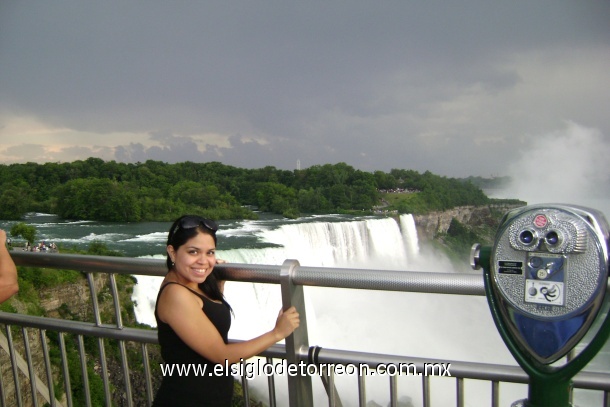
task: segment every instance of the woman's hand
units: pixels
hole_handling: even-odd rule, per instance
[[[279,338],[278,341],[283,339],[290,335],[295,329],[299,327],[300,323],[299,315],[295,307],[293,306],[285,311],[280,310],[276,323],[274,330],[274,332],[277,336]]]

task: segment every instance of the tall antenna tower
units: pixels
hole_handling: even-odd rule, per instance
[[[297,170],[301,170],[301,166],[300,159],[297,159]]]

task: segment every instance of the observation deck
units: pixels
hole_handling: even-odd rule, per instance
[[[319,398],[313,396],[317,389],[323,389],[323,405],[336,406],[356,405],[364,407],[371,401],[367,396],[367,383],[370,376],[357,369],[365,368],[367,373],[373,372],[384,381],[391,406],[405,405],[399,397],[401,387],[408,381],[417,383],[418,393],[410,395],[413,406],[434,406],[436,392],[451,388],[453,405],[464,406],[470,381],[487,382],[489,390],[481,405],[500,406],[501,392],[512,383],[526,384],[529,377],[518,366],[394,355],[333,349],[309,343],[304,286],[384,291],[428,293],[463,296],[485,296],[483,274],[349,269],[300,266],[297,260],[287,260],[281,265],[223,264],[216,266],[226,280],[280,285],[282,308],[296,306],[301,314],[301,327],[282,344],[275,345],[258,356],[269,366],[287,365],[300,367],[306,374],[266,375],[265,403],[271,406],[319,406]],[[14,250],[11,255],[18,266],[80,271],[85,275],[89,287],[92,321],[82,321],[0,312],[0,323],[5,325],[0,335],[2,370],[0,377],[0,402],[2,406],[74,406],[77,395],[87,406],[96,405],[92,400],[92,391],[102,391],[105,406],[116,405],[112,395],[120,394],[121,406],[151,405],[156,390],[154,377],[159,360],[150,360],[151,347],[157,347],[157,330],[124,326],[116,275],[164,276],[166,272],[164,260],[152,259],[19,252]],[[610,407],[610,372],[602,373],[583,371],[574,377],[574,392],[593,392],[600,406]],[[99,294],[96,282],[100,274],[108,278],[113,308],[112,321],[103,321],[98,300]],[[240,378],[245,406],[251,405],[251,385],[245,375]],[[336,386],[337,377],[348,369],[356,369],[347,388]],[[119,366],[109,366],[107,354],[118,349]],[[92,389],[91,372],[98,372],[103,389]],[[118,371],[122,377],[120,386],[109,380],[110,370]],[[96,348],[97,356],[90,361],[86,349]],[[77,372],[69,361],[70,355],[77,355]],[[69,348],[68,336],[77,346],[76,352]],[[396,366],[405,367],[401,372],[392,371]],[[144,394],[136,393],[136,388],[144,388]],[[525,396],[527,386],[523,386],[521,397]],[[134,348],[138,357],[134,359]]]

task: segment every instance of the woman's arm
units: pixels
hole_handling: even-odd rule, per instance
[[[18,284],[16,267],[6,247],[6,232],[0,228],[0,304],[18,292]]]
[[[256,338],[239,343],[225,344],[217,329],[201,310],[202,306],[201,300],[189,292],[186,288],[172,284],[164,289],[159,299],[159,304],[157,310],[160,319],[171,326],[178,336],[192,349],[210,361],[217,363],[235,363],[243,359],[247,359],[260,353],[274,344],[290,335],[299,325],[299,315],[294,307],[280,313],[277,319],[275,327],[270,331]]]

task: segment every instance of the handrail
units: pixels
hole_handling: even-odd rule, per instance
[[[297,285],[390,291],[484,296],[485,292],[482,274],[474,273],[424,272],[418,271],[402,271],[344,268],[332,268],[332,273],[328,273],[330,268],[300,266],[295,272],[293,283]],[[15,251],[10,253],[16,264],[37,267],[79,270],[85,272],[98,272],[131,275],[164,276],[167,271],[164,259],[111,257],[87,255],[43,253],[34,253]],[[226,280],[258,283],[279,284],[281,265],[267,265],[232,263],[224,263],[215,266]],[[610,293],[610,281],[609,279],[607,292]]]
[[[356,269],[348,268],[333,268],[330,274],[328,268],[300,266],[295,272],[292,282],[297,285],[392,291],[401,291],[467,295],[485,295],[482,276],[474,273],[453,273]],[[105,257],[89,255],[17,252],[10,252],[16,264],[47,268],[79,270],[85,272],[100,272],[133,275],[164,276],[167,271],[164,259]],[[226,263],[215,266],[227,280],[279,284],[281,266]]]
[[[157,345],[156,330],[127,327],[123,326],[120,317],[117,289],[114,274],[133,275],[164,276],[167,272],[163,259],[111,257],[84,255],[12,251],[11,255],[18,266],[76,270],[86,273],[91,292],[95,321],[87,322],[0,312],[0,323],[15,326],[77,335],[81,354],[83,337],[98,338],[101,355],[105,355],[102,339],[119,341],[120,346],[128,406],[132,404],[129,368],[125,352],[125,341],[142,344],[143,354],[147,354],[146,345]],[[282,286],[283,305],[300,304],[298,309],[304,309],[304,301],[298,287],[309,286],[463,295],[484,295],[483,276],[475,273],[449,273],[304,267],[293,260],[280,265],[222,264],[216,266],[226,280],[260,283],[278,284]],[[306,335],[295,342],[287,341],[287,345],[274,345],[260,355],[269,359],[282,359],[301,361],[308,364],[331,363],[339,364],[362,363],[375,366],[381,363],[413,363],[421,369],[424,363],[436,363],[430,359],[350,351],[308,346]],[[471,362],[451,361],[451,374],[457,381],[458,400],[463,400],[463,379],[490,380],[493,386],[493,405],[497,405],[498,382],[527,383],[528,377],[520,367]],[[116,324],[104,324],[100,319],[92,276],[88,273],[105,273],[110,275],[110,283],[115,306]],[[610,398],[610,373],[580,372],[574,379],[575,387],[603,391],[606,404]],[[289,377],[289,391],[307,391],[307,386],[297,378],[292,384]],[[148,375],[146,389],[149,402],[152,396],[147,356],[143,361]],[[329,401],[331,405],[342,405],[337,392],[329,390]],[[390,381],[392,405],[396,405],[396,383],[394,378]],[[332,370],[324,379],[329,389],[334,389],[334,376]],[[359,378],[358,384],[361,403],[365,398],[361,388],[363,378]],[[426,393],[431,389],[427,379],[421,378]],[[273,377],[270,382],[270,399],[274,400],[273,389]],[[108,384],[104,382],[108,404],[110,399]],[[62,334],[60,334],[63,358],[65,353]],[[311,401],[303,403],[299,402],[298,406],[312,405]],[[105,361],[101,361],[105,377],[106,373]],[[247,393],[247,383],[244,379],[244,393]],[[306,325],[306,318],[303,314],[302,325]],[[429,397],[424,394],[424,406]],[[3,385],[0,380],[0,394]],[[66,381],[66,389],[71,388]],[[86,371],[83,360],[82,369]]]

